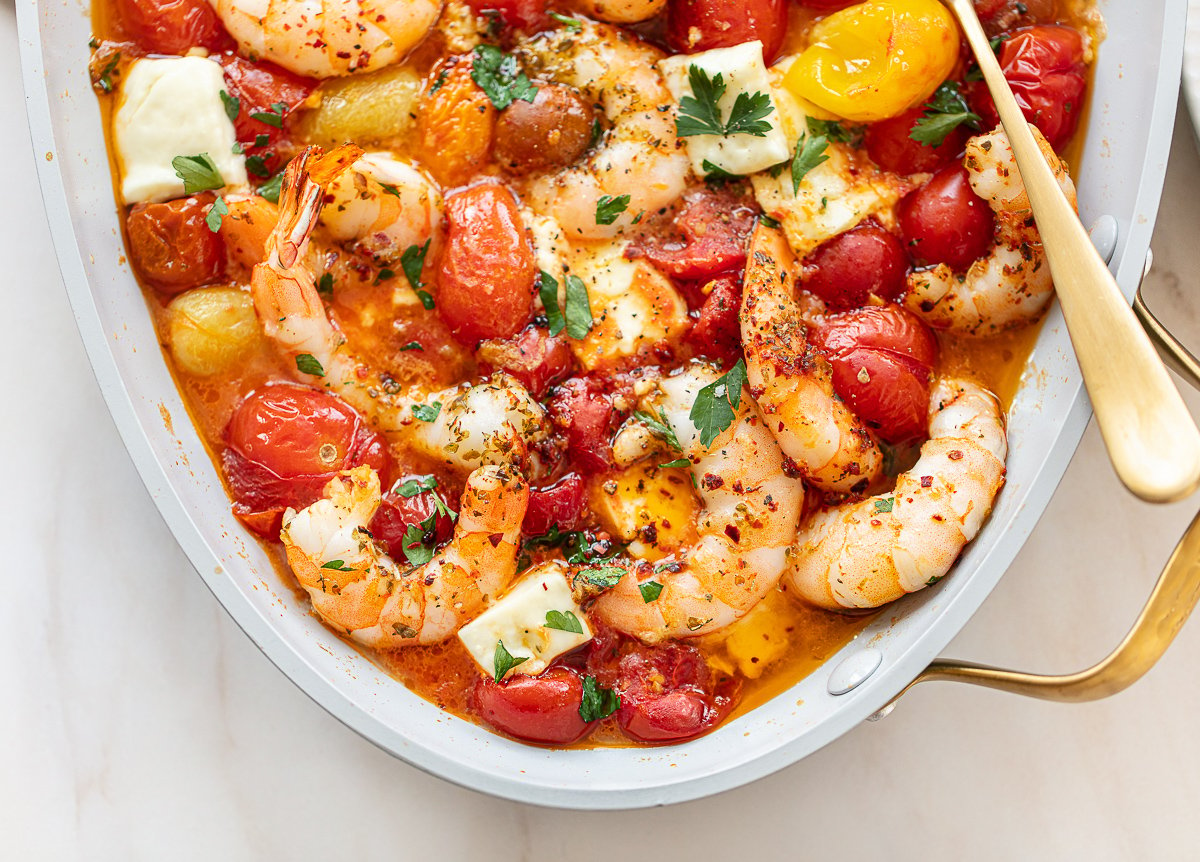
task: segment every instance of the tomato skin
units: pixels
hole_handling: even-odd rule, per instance
[[[892,234],[877,225],[865,223],[828,240],[812,252],[804,262],[802,287],[824,300],[832,310],[845,310],[866,305],[873,296],[886,301],[893,300],[904,291],[908,266],[908,258],[903,244]]]
[[[737,703],[740,688],[735,680],[715,681],[701,654],[694,647],[670,644],[653,647],[635,646],[618,662],[616,687],[622,697],[616,720],[623,732],[635,740],[650,743],[677,742],[703,734],[724,719]]]
[[[893,117],[869,125],[865,133],[864,142],[869,156],[879,167],[897,174],[906,175],[921,172],[933,172],[955,160],[964,150],[968,135],[961,125],[952,130],[940,145],[932,147],[912,139],[910,134],[915,124],[924,114],[925,106],[918,106]]]
[[[800,5],[809,8],[822,12],[829,12],[838,11],[861,2],[861,0],[800,0]]]
[[[411,497],[405,497],[393,490],[384,493],[379,508],[368,526],[369,531],[378,540],[384,544],[394,559],[403,556],[404,537],[409,526],[418,527],[431,516],[435,516],[434,527],[435,544],[441,544],[449,539],[453,531],[453,519],[438,508],[436,500],[440,499],[444,507],[449,502],[439,490],[423,491]],[[406,475],[399,478],[399,482],[424,476]]]
[[[211,191],[167,202],[135,205],[128,214],[126,225],[129,238],[129,253],[132,264],[143,280],[163,293],[174,295],[194,287],[220,280],[225,272],[226,259],[224,241],[207,227],[205,217],[216,199]]]
[[[742,346],[739,316],[743,281],[740,272],[718,276],[706,285],[707,295],[698,312],[698,318],[689,335],[689,340],[699,355],[716,359],[726,366],[731,365],[741,358]]]
[[[611,440],[619,419],[611,398],[595,379],[574,376],[556,388],[549,406],[550,417],[557,427],[565,432],[568,454],[572,463],[584,472],[598,472],[613,468]]]
[[[227,447],[222,453],[222,465],[236,504],[235,511],[249,523],[262,523],[265,530],[276,524],[274,513],[289,506],[300,509],[320,497],[326,483],[340,471],[365,464],[377,470],[386,484],[391,463],[384,439],[369,429],[352,407],[329,393],[293,384],[277,384],[264,387],[249,394],[233,412],[225,432]]]
[[[530,32],[536,32],[548,26],[551,20],[547,13],[545,0],[467,0],[467,4],[478,14],[489,12],[498,12],[505,23],[510,26]]]
[[[731,190],[714,191],[706,188],[687,194],[683,208],[674,220],[669,234],[634,241],[625,252],[629,258],[644,257],[663,273],[675,279],[699,281],[711,278],[723,272],[744,267],[746,257],[748,238],[756,222],[758,210],[754,204]]]
[[[547,534],[553,526],[564,532],[576,530],[580,525],[585,500],[586,484],[583,478],[575,473],[570,473],[552,484],[544,487],[530,489],[529,501],[522,527],[522,534],[529,536],[538,536]]]
[[[676,53],[693,53],[719,48],[729,47],[757,39],[762,42],[764,63],[769,66],[774,62],[782,45],[787,26],[787,5],[785,0],[670,0],[667,10],[667,42]]]
[[[216,13],[206,0],[118,0],[118,11],[122,25],[130,37],[150,53],[183,54],[193,47],[201,47],[215,53],[232,47],[233,43]]]
[[[910,257],[915,265],[922,266],[944,263],[956,271],[963,271],[991,248],[994,231],[994,216],[987,202],[975,194],[970,185],[966,169],[959,165],[950,165],[938,172],[924,185],[902,199],[897,210],[902,235]]]
[[[526,233],[515,198],[507,188],[495,183],[484,183],[446,197],[447,241],[441,261],[437,301],[438,312],[460,342],[472,345],[485,338],[506,338],[516,335],[531,319],[537,269],[531,245]]]
[[[537,676],[515,675],[499,683],[490,677],[479,677],[472,691],[472,706],[481,717],[495,728],[522,740],[553,745],[564,745],[580,740],[593,725],[583,720],[579,713],[583,692],[582,679],[578,673],[568,667],[554,666]]]
[[[833,384],[839,396],[886,442],[895,443],[923,436],[927,433],[929,395],[932,371],[937,359],[937,342],[929,328],[915,315],[896,305],[861,309],[828,317],[809,331],[812,343],[828,357],[833,371]]]
[[[256,173],[252,163],[247,167],[260,181],[279,167],[279,156],[269,151],[285,136],[284,128],[256,119],[252,115],[258,113],[279,113],[272,106],[284,104],[283,121],[312,94],[318,81],[297,75],[266,61],[252,62],[233,54],[224,54],[217,58],[222,64],[230,95],[239,99],[239,111],[234,123],[236,139],[243,143],[247,157],[258,156],[263,159],[263,168]],[[263,134],[268,138],[262,146],[255,143]]]
[[[514,377],[537,399],[541,399],[550,387],[566,378],[575,366],[574,355],[565,336],[550,336],[545,329],[529,325],[514,338],[490,340],[480,345],[477,356],[485,373],[491,373],[496,370],[503,370]]]
[[[1015,31],[1002,44],[998,58],[1003,72],[1026,119],[1040,130],[1054,149],[1058,150],[1068,142],[1076,131],[1083,106],[1087,71],[1083,59],[1083,38],[1078,31],[1063,25],[1037,25]],[[983,118],[989,128],[999,123],[994,103],[983,82],[975,82],[967,92],[973,107]]]

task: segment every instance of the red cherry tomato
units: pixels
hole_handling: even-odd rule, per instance
[[[748,238],[755,224],[758,210],[750,201],[730,190],[715,191],[705,188],[689,194],[683,208],[674,220],[670,232],[664,236],[654,236],[632,243],[625,253],[628,258],[645,257],[659,270],[674,278],[684,280],[704,280],[726,271],[743,268],[746,259]]]
[[[320,497],[326,483],[339,472],[365,463],[381,473],[381,480],[386,482],[390,459],[382,437],[367,428],[358,413],[334,395],[293,384],[266,386],[248,395],[234,412],[226,428],[227,447],[222,454],[222,464],[240,516],[269,533],[272,526],[276,536],[278,517],[286,507],[303,507]]]
[[[994,216],[988,204],[974,193],[970,185],[966,169],[956,164],[940,170],[924,185],[902,199],[897,207],[901,231],[910,257],[917,266],[945,263],[956,271],[963,271],[991,248],[994,230]]]
[[[123,28],[134,41],[151,53],[182,54],[194,47],[200,47],[215,52],[232,47],[233,43],[216,13],[206,0],[118,0],[118,12]]]
[[[895,443],[923,436],[926,432],[931,372],[937,359],[937,344],[934,335],[919,318],[897,305],[861,309],[828,317],[810,331],[811,342],[828,357],[832,367],[834,387],[840,397],[887,442]]]
[[[501,369],[512,375],[536,398],[541,399],[550,387],[568,376],[575,365],[574,356],[566,337],[562,335],[550,336],[545,329],[530,325],[513,338],[489,340],[481,344],[477,352],[477,356],[486,374]]]
[[[596,472],[611,469],[613,465],[611,441],[619,419],[611,398],[593,378],[574,377],[569,379],[557,388],[550,403],[550,415],[556,426],[565,432],[568,455],[573,464],[585,472]]]
[[[522,530],[525,535],[538,536],[546,534],[553,526],[564,532],[578,529],[585,500],[586,484],[583,478],[572,472],[551,485],[540,488],[531,488]]]
[[[510,735],[527,741],[555,745],[569,744],[583,737],[592,725],[581,718],[579,711],[582,701],[583,687],[580,675],[567,667],[557,666],[548,669],[538,676],[515,675],[499,684],[489,677],[479,678],[472,692],[472,704],[476,712],[492,726]]]
[[[755,40],[762,41],[764,62],[769,66],[774,62],[782,45],[787,26],[787,5],[785,0],[670,0],[667,10],[667,42],[676,53],[693,53],[732,46]]]
[[[998,60],[1026,119],[1037,127],[1056,150],[1064,146],[1075,132],[1084,103],[1087,70],[1083,60],[1083,39],[1079,32],[1069,27],[1057,25],[1038,25],[1015,31],[1001,46]],[[968,91],[972,105],[990,128],[998,122],[998,116],[986,86],[977,81]]]
[[[395,557],[402,554],[405,536],[410,526],[421,527],[430,517],[434,517],[434,538],[437,545],[449,539],[453,531],[453,519],[445,511],[449,501],[439,489],[419,492],[411,496],[406,497],[398,491],[405,481],[426,479],[425,476],[407,475],[400,478],[393,488],[384,493],[379,508],[368,526],[370,533],[385,545],[391,555]],[[442,507],[438,506],[437,500],[442,502]]]
[[[710,357],[730,366],[741,358],[742,350],[739,314],[742,292],[742,278],[740,274],[727,274],[714,279],[706,285],[707,295],[699,310],[699,316],[689,335],[689,339],[698,355]]]
[[[546,27],[550,21],[546,8],[546,0],[468,0],[468,5],[476,12],[480,14],[491,12],[499,13],[504,22],[510,26],[530,32],[536,32]]]
[[[204,219],[215,200],[213,193],[204,193],[163,203],[139,204],[133,207],[127,217],[130,260],[143,280],[160,291],[170,295],[219,280],[225,273],[225,246],[220,236],[209,229]]]
[[[270,149],[277,146],[284,134],[283,121],[311,95],[318,82],[295,74],[266,61],[252,62],[230,53],[218,57],[223,66],[229,94],[239,100],[239,109],[234,123],[237,140],[244,145],[247,156],[247,169],[254,176],[264,180],[279,167],[279,156]],[[269,117],[278,116],[280,125],[276,125],[274,120],[255,119],[255,114]]]
[[[507,338],[515,335],[530,321],[537,268],[515,198],[507,188],[496,183],[484,183],[446,197],[447,239],[441,261],[437,295],[437,309],[458,340],[472,345],[485,338]]]
[[[834,310],[844,310],[866,305],[872,296],[887,301],[893,300],[903,292],[908,268],[908,258],[903,245],[893,234],[874,224],[864,223],[825,242],[810,254],[803,266],[803,287],[823,300]]]
[[[621,705],[617,713],[618,724],[627,735],[642,742],[661,743],[676,742],[702,734],[718,724],[736,705],[740,691],[738,683],[732,679],[715,680],[700,652],[691,646],[667,645],[650,648],[636,646],[619,660],[617,688],[621,696]]]
[[[912,139],[910,135],[915,123],[924,116],[925,107],[919,106],[888,119],[870,124],[867,128],[864,138],[865,146],[870,157],[876,164],[885,170],[904,175],[920,172],[932,172],[955,160],[964,150],[968,135],[963,126],[958,126],[949,133],[940,145],[933,147]]]

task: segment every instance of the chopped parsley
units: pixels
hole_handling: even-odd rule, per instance
[[[281,190],[281,185],[284,173],[281,170],[257,188],[257,192],[265,199],[273,203],[278,203]]]
[[[205,217],[206,224],[211,232],[215,233],[219,232],[223,216],[228,215],[229,211],[228,207],[223,197],[218,196],[208,211]]]
[[[652,408],[648,411],[635,411],[633,415],[635,419],[642,423],[656,436],[662,439],[672,448],[678,451],[682,451],[682,447],[675,433],[662,416]]]
[[[769,228],[776,229],[782,227],[779,221],[765,214],[759,216],[760,223]]]
[[[231,96],[226,90],[220,90],[219,95],[228,119],[232,122],[236,121],[240,111],[240,100],[236,97]]]
[[[727,88],[723,75],[719,73],[712,77],[697,65],[691,64],[688,68],[688,78],[693,95],[682,97],[679,102],[679,112],[676,122],[678,136],[721,135],[746,134],[763,138],[773,127],[763,119],[773,112],[769,94],[758,92],[751,94],[744,92],[738,94],[730,111],[728,120],[723,120],[719,103]]]
[[[424,308],[431,311],[435,305],[432,295],[424,289],[424,283],[422,279],[424,264],[431,240],[427,239],[423,245],[412,245],[405,249],[401,256],[401,268]]]
[[[222,188],[225,183],[216,165],[206,152],[198,155],[186,156],[177,156],[172,159],[172,165],[177,176],[183,181],[185,194],[189,194]]]
[[[517,100],[533,103],[537,90],[524,73],[519,70],[516,57],[490,45],[477,45],[474,50],[470,77],[484,92],[495,107],[501,111]]]
[[[409,524],[402,539],[402,550],[409,564],[414,567],[423,566],[432,560],[434,549],[432,540],[435,536],[435,529],[437,514],[436,512],[417,524]]]
[[[399,352],[413,351],[411,350],[424,351],[423,345],[418,341],[413,340],[403,345],[399,348]]]
[[[811,170],[828,160],[829,156],[825,153],[829,140],[823,135],[814,136],[805,134],[798,139],[790,168],[793,194],[797,195],[802,180]]]
[[[585,338],[591,330],[594,320],[590,306],[590,299],[586,285],[578,276],[568,274],[565,284],[565,298],[564,307],[560,309],[558,298],[558,282],[549,273],[542,271],[540,277],[539,294],[546,312],[549,334],[554,337],[565,330],[570,338],[577,340]]]
[[[392,491],[406,498],[412,498],[423,492],[434,490],[437,486],[437,479],[432,475],[426,475],[407,480],[394,486]]]
[[[440,401],[435,401],[430,405],[412,405],[411,409],[416,418],[424,422],[432,422],[437,419],[442,405]]]
[[[747,379],[747,372],[744,360],[739,360],[727,373],[700,390],[688,416],[700,433],[701,443],[706,447],[710,446],[717,436],[732,424],[736,415],[735,410],[739,407],[743,387]]]
[[[729,172],[708,160],[704,159],[701,166],[705,174],[704,178],[706,182],[712,182],[717,183],[730,181],[736,179],[736,175]]]
[[[267,159],[274,156],[270,153],[249,155],[245,159],[245,166],[248,173],[261,179],[266,179],[272,176],[267,164]]]
[[[317,282],[317,290],[321,295],[329,297],[333,296],[334,284],[332,274],[328,272],[321,275]]]
[[[320,377],[324,377],[325,373],[322,365],[313,355],[306,353],[297,355],[295,361],[298,370],[302,373]]]
[[[692,466],[691,461],[687,458],[679,458],[674,460],[659,464],[659,468],[689,468]]]
[[[102,69],[99,76],[96,81],[96,85],[105,93],[111,93],[113,89],[113,77],[117,74],[117,70],[121,57],[121,52],[116,52],[108,61]]]
[[[384,193],[400,198],[401,196],[401,192],[396,185],[385,183],[379,183]]]
[[[639,585],[639,589],[643,598],[644,603],[650,603],[656,600],[662,592],[664,586],[660,583],[652,580],[643,583]]]
[[[392,279],[395,277],[395,271],[385,267],[379,270],[373,283],[373,285],[377,285],[384,281]]]
[[[620,695],[614,690],[601,687],[597,682],[594,676],[585,676],[583,682],[583,692],[579,712],[580,717],[586,722],[599,721],[611,715],[622,705]]]
[[[555,610],[551,610],[546,613],[545,628],[559,630],[571,633],[583,634],[583,629],[580,621],[576,615],[570,611],[562,612]]]
[[[831,142],[840,143],[852,143],[862,128],[848,128],[837,121],[820,120],[808,116],[806,123],[809,135],[822,136]]]
[[[550,12],[550,17],[558,22],[572,32],[579,32],[582,28],[582,22],[578,19],[563,15],[556,12]]]
[[[283,119],[287,109],[286,103],[278,102],[272,104],[268,110],[250,113],[250,117],[275,128],[282,128]]]
[[[323,569],[328,569],[343,572],[347,572],[356,571],[351,567],[345,566],[344,561],[339,559],[335,559],[325,563],[320,567]]]
[[[913,126],[909,135],[911,139],[927,146],[936,147],[942,144],[950,133],[960,125],[966,125],[972,129],[979,130],[981,125],[981,116],[971,111],[956,82],[947,80],[937,88],[930,101],[926,103],[924,114]]]
[[[618,218],[628,208],[631,198],[628,193],[614,197],[609,195],[602,195],[597,202],[595,216],[595,220],[598,225],[613,225]]]
[[[575,580],[580,580],[598,587],[610,588],[616,585],[624,574],[626,570],[620,566],[599,566],[591,568],[585,568],[578,571],[575,576]]]
[[[889,513],[893,511],[895,497],[887,497],[880,499],[874,499],[874,509],[876,514]]]
[[[495,680],[498,684],[508,672],[523,663],[529,660],[530,656],[515,657],[509,653],[502,641],[498,641],[496,647],[494,655],[494,668]],[[587,693],[585,684],[584,698],[586,698]]]

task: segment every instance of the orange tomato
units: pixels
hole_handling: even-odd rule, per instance
[[[435,68],[429,78],[417,112],[421,148],[424,164],[444,187],[463,185],[476,175],[488,163],[498,113],[485,93],[477,86],[470,76],[472,65],[470,54],[451,59]]]
[[[857,122],[874,122],[886,119],[925,101],[953,70],[959,54],[959,33],[950,12],[937,0],[870,0],[828,15],[810,30],[810,45],[789,69],[783,84],[796,96],[842,118]]]

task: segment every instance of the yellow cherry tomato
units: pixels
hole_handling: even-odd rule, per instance
[[[845,119],[857,122],[873,122],[892,117],[926,100],[948,76],[957,62],[959,51],[959,33],[950,12],[937,0],[871,0],[828,15],[810,30],[810,45],[790,67],[783,83],[793,94]]]

